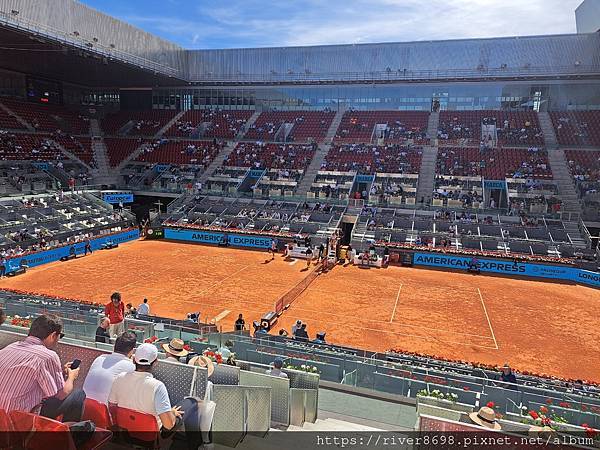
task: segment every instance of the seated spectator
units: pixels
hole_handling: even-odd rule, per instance
[[[313,341],[313,343],[318,344],[326,344],[326,339],[325,341],[326,333],[327,332],[319,332],[316,334],[316,338]]]
[[[78,376],[80,368],[70,370],[70,362],[61,367],[60,359],[54,349],[63,335],[61,319],[54,315],[41,315],[32,322],[28,336],[24,340],[10,344],[0,351],[0,409],[7,412],[14,411],[33,412],[49,418],[55,418],[62,414],[64,422],[81,421],[85,396],[84,390],[74,389],[74,383]]]
[[[92,364],[86,377],[84,382],[83,389],[87,397],[95,400],[101,403],[107,404],[110,391],[113,383],[117,376],[124,373],[130,373],[135,371],[135,366],[131,360],[136,344],[136,335],[132,332],[125,332],[118,337],[114,346],[114,352],[111,354],[104,354],[97,357]]]
[[[167,344],[162,344],[162,348],[166,354],[166,360],[174,362],[180,362],[180,358],[187,356],[190,353],[184,348],[185,344],[184,341],[178,338],[174,338]]]
[[[295,335],[295,339],[302,341],[308,341],[309,339],[308,332],[307,334],[306,327],[307,327],[306,323],[303,323],[300,328],[301,329],[297,329]]]
[[[154,378],[151,371],[157,360],[159,354],[155,345],[143,343],[136,350],[134,356],[135,372],[118,375],[112,386],[108,399],[109,405],[126,408],[153,415],[157,421],[162,437],[167,437],[173,432],[184,426],[188,443],[188,448],[198,448],[202,442],[199,423],[198,404],[197,400],[188,397],[172,407],[165,384]]]
[[[110,343],[110,335],[109,331],[110,321],[107,317],[101,319],[100,325],[97,328],[95,335],[95,342]]]
[[[511,383],[516,384],[517,380],[515,375],[510,367],[508,363],[507,363],[501,368],[500,380],[507,383]]]
[[[232,341],[231,340],[227,340],[224,344],[219,350],[222,356],[223,360],[228,361],[230,361],[229,360],[233,353],[231,350],[232,349],[234,345]]]
[[[148,299],[146,298],[144,298],[143,303],[138,306],[137,310],[137,314],[145,316],[149,316],[150,314],[150,308],[148,304]]]
[[[281,371],[281,370],[283,366],[283,360],[280,358],[276,358],[273,363],[273,369],[267,370],[266,374],[273,376],[285,378],[288,378],[287,374]]]

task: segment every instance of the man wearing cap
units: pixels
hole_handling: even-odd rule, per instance
[[[162,348],[166,354],[166,360],[174,362],[180,362],[180,358],[187,356],[189,353],[184,347],[184,341],[178,338],[174,338],[167,344],[162,344]]]
[[[298,319],[294,325],[292,326],[291,331],[292,336],[295,336],[297,330],[301,328],[302,322],[302,321]]]
[[[141,412],[150,414],[155,416],[162,436],[167,437],[184,424],[189,448],[197,448],[202,442],[199,425],[198,402],[193,398],[184,398],[177,406],[172,406],[164,383],[154,378],[151,371],[158,358],[158,349],[152,344],[144,343],[137,348],[134,355],[135,371],[133,372],[119,375],[115,380],[110,391],[108,402],[110,406],[126,408]]]
[[[273,369],[269,370],[267,370],[267,374],[272,376],[284,378],[288,378],[287,374],[281,371],[281,370],[283,366],[283,360],[280,358],[276,358],[273,363]]]
[[[125,330],[124,327],[125,307],[121,299],[121,294],[118,292],[114,292],[111,296],[111,302],[105,305],[105,315],[110,319],[110,323],[109,332],[111,336],[121,335]]]

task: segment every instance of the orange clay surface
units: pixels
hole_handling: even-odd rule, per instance
[[[380,351],[393,348],[450,358],[492,364],[510,363],[517,369],[576,379],[580,378],[600,382],[600,291],[580,286],[412,268],[363,269],[352,266],[337,266],[328,273],[320,275],[281,317],[275,331],[282,327],[289,329],[298,318],[308,323],[309,336],[314,337],[316,331],[327,331],[327,340],[332,343]],[[273,308],[276,300],[307,275],[305,260],[290,261],[279,255],[272,262],[266,252],[217,248],[208,246],[155,241],[139,241],[64,263],[58,262],[32,269],[22,276],[0,281],[2,287],[101,302],[107,302],[111,292],[120,291],[125,302],[137,305],[148,296],[152,313],[182,319],[187,312],[200,311],[203,319],[219,317],[218,325],[229,331],[239,313],[243,313],[248,324]]]

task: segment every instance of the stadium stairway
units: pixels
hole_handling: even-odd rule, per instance
[[[561,208],[563,212],[573,213],[578,216],[581,212],[581,206],[575,187],[572,175],[568,168],[565,154],[563,149],[557,147],[548,149],[548,158],[553,175],[554,180],[557,182],[560,196],[563,202]]]
[[[155,139],[160,137],[176,123],[186,112],[187,111],[181,111],[175,115],[171,120],[156,133],[154,137]]]
[[[309,190],[317,175],[325,158],[331,146],[327,144],[320,144],[318,147],[312,160],[308,167],[306,169],[303,177],[298,186],[296,191],[298,195],[306,196],[306,194]]]
[[[346,111],[346,107],[340,107],[335,116],[331,124],[325,137],[325,143],[331,143],[335,136],[341,122],[344,114]]]
[[[238,141],[231,141],[224,147],[214,159],[211,163],[201,175],[198,180],[200,183],[204,184],[209,177],[213,174],[215,170],[223,164],[226,157],[229,156],[236,146]]]
[[[438,148],[431,146],[425,146],[423,150],[421,165],[419,172],[418,184],[417,189],[416,200],[418,203],[423,196],[426,203],[431,199],[434,188],[435,171]]]
[[[103,136],[103,133],[98,120],[99,119],[91,118],[89,123],[90,125],[90,132],[93,137],[96,136]]]
[[[97,173],[94,177],[94,184],[117,184],[118,180],[117,176],[113,174],[108,158],[106,145],[101,137],[92,138],[92,150],[94,155],[94,159],[97,169]],[[94,133],[93,128],[92,131]]]
[[[4,110],[6,113],[12,116],[20,123],[27,128],[27,130],[31,132],[35,132],[36,131],[34,127],[9,108],[6,106],[1,102],[0,103],[0,109]]]
[[[433,140],[437,139],[437,134],[439,126],[439,112],[431,112],[428,119],[427,137],[433,141]]]
[[[554,129],[553,124],[548,112],[538,112],[538,118],[541,130],[543,134],[544,140],[547,148],[552,149],[558,147],[558,143]]]
[[[135,160],[141,153],[145,147],[146,143],[142,143],[130,154],[121,161],[115,169],[118,173],[119,172],[131,161]]]
[[[249,129],[255,122],[260,115],[261,111],[256,110],[253,114],[244,125],[245,126],[241,127],[237,135],[236,134],[236,139],[242,139],[245,134]]]

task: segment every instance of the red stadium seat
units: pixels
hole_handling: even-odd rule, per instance
[[[18,433],[21,441],[19,447],[28,450],[46,450],[50,449],[73,450],[92,450],[99,449],[111,439],[113,433],[107,430],[97,427],[91,439],[78,447],[74,443],[68,424],[34,414],[18,411],[13,411],[9,413],[12,421],[14,431]]]
[[[82,420],[91,420],[97,426],[102,428],[109,429],[112,427],[112,423],[109,411],[108,406],[90,398],[85,398],[84,410]]]
[[[157,448],[159,439],[159,430],[157,420],[153,415],[118,406],[111,406],[110,409],[113,422],[117,429],[126,431],[129,437],[138,442],[142,442],[147,446]]]

